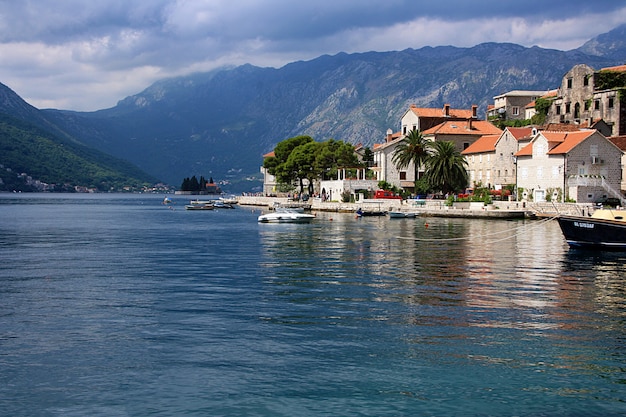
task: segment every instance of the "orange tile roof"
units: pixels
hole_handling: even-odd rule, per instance
[[[556,97],[558,94],[558,89],[548,91],[544,96],[543,94],[542,98]]]
[[[566,132],[542,132],[543,136],[547,139],[550,144],[555,144],[555,147],[550,146],[549,155],[560,154],[566,154],[596,132],[592,130],[586,130],[588,131]]]
[[[516,152],[514,156],[532,156],[533,144],[533,142],[530,143],[521,149],[517,152]]]
[[[495,146],[501,135],[493,134],[495,135],[486,135],[482,136],[460,153],[464,155],[483,153],[495,151]]]
[[[625,72],[626,70],[626,65],[619,65],[621,66],[616,66],[603,68],[599,71],[606,71],[621,72]]]
[[[442,135],[446,134],[453,135],[477,135],[496,134],[500,134],[502,131],[490,122],[482,120],[472,120],[471,125],[471,129],[468,128],[469,125],[468,120],[461,120],[459,121],[447,121],[423,132],[423,135]]]
[[[275,155],[274,151],[272,151],[268,153],[263,155],[264,158],[275,157]]]
[[[410,109],[416,116],[421,117],[437,118],[446,117],[445,114],[444,108],[418,108],[411,104]],[[473,117],[472,110],[457,109],[449,108],[449,117],[456,118],[461,118],[465,119]]]

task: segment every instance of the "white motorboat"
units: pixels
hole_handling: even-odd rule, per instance
[[[310,214],[294,211],[290,211],[282,209],[282,210],[277,211],[261,215],[258,218],[258,222],[263,223],[309,223],[317,216]]]

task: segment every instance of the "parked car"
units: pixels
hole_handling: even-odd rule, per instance
[[[621,206],[621,202],[620,199],[616,198],[602,198],[595,201],[594,204],[597,207],[617,207]]]

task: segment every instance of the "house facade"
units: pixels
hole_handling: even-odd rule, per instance
[[[517,169],[515,153],[522,147],[530,142],[532,133],[536,130],[530,127],[516,128],[508,127],[499,135],[486,135],[480,138],[461,153],[466,157],[471,187],[480,184],[499,190],[508,185],[514,185],[517,181]]]
[[[625,176],[626,168],[626,135],[622,136],[615,136],[608,138],[612,143],[622,151],[622,155],[621,162],[622,172],[621,191],[623,195],[626,195],[626,174]]]
[[[473,105],[469,110],[451,108],[449,104],[445,104],[442,108],[421,108],[411,105],[408,110],[404,113],[401,119],[401,135],[406,136],[411,130],[424,131],[436,126],[446,121],[462,121],[470,119],[477,119],[477,106]]]
[[[537,202],[546,201],[566,201],[571,200],[581,203],[593,202],[603,197],[622,197],[620,192],[622,151],[597,130],[585,129],[570,132],[538,131],[529,144],[516,153],[517,161],[517,188],[523,199],[530,199]]]
[[[399,132],[393,133],[389,130],[383,144],[375,144],[373,149],[375,166],[371,169],[376,173],[376,181],[385,181],[400,188],[410,188],[414,187],[414,169],[412,164],[402,169],[398,169],[393,161],[396,148],[402,141],[406,137]]]
[[[501,135],[484,135],[477,140],[466,149],[462,153],[465,157],[468,164],[469,186],[474,187],[478,185],[483,185],[491,187],[492,173],[494,170],[494,163],[496,159],[496,151],[495,144]]]
[[[502,131],[489,122],[481,120],[476,120],[472,117],[468,119],[447,120],[421,133],[425,139],[433,141],[449,141],[454,143],[457,150],[461,152],[482,136],[489,134],[500,134]],[[415,184],[415,169],[412,163],[402,169],[398,169],[393,161],[396,148],[403,140],[405,136],[402,132],[393,133],[389,130],[384,143],[375,145],[373,149],[374,155],[376,176],[378,181],[385,181],[400,188],[414,190]],[[413,130],[413,125],[409,123],[409,130]],[[423,171],[421,169],[418,173],[418,179]]]
[[[492,120],[496,119],[503,120],[522,120],[528,118],[526,112],[526,107],[538,98],[547,94],[547,91],[514,90],[494,97],[493,96],[494,102],[493,106],[490,106],[487,113],[488,120]]]
[[[446,141],[454,143],[456,149],[461,152],[468,148],[474,142],[484,135],[500,134],[502,131],[490,122],[482,120],[467,119],[459,121],[450,121],[444,122],[432,128],[422,132],[422,135],[427,139],[434,141]]]
[[[271,174],[268,171],[262,164],[259,170],[263,176],[263,196],[272,196],[277,195],[278,191],[278,184],[275,177]],[[263,155],[263,159],[276,156],[273,151]]]
[[[566,123],[591,126],[598,120],[603,120],[610,128],[610,136],[626,135],[626,105],[621,92],[626,85],[607,82],[612,76],[617,80],[625,78],[622,74],[626,73],[626,65],[614,67],[609,67],[596,71],[586,64],[578,64],[566,73],[548,112],[547,123]]]

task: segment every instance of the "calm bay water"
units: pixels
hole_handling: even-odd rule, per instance
[[[232,210],[184,211],[185,199],[175,199],[174,210],[161,205],[162,195],[21,195],[0,195],[0,414],[10,416],[378,416],[422,415],[567,416],[584,415],[611,416],[626,415],[626,254],[607,254],[569,250],[555,221],[495,221],[425,218],[412,219],[356,218],[350,214],[321,213],[312,225],[257,224],[258,210],[242,207]]]

